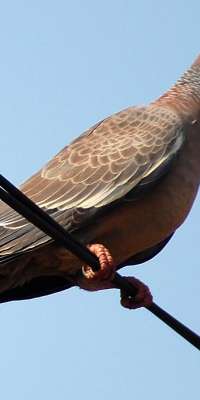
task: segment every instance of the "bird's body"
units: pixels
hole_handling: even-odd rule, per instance
[[[106,119],[93,127],[63,150],[38,173],[21,186],[23,191],[84,243],[101,243],[109,249],[117,265],[123,265],[127,259],[138,260],[138,253],[143,261],[154,253],[156,248],[167,240],[183,222],[190,211],[200,183],[200,126],[198,122],[200,114],[200,57],[191,68],[175,86],[165,95],[147,107],[131,107]],[[2,203],[0,210],[0,300],[11,300],[15,298],[32,297],[59,290],[65,287],[80,283],[81,262],[65,250],[57,246],[46,236]],[[27,295],[22,295],[25,287],[30,288]],[[31,282],[35,282],[35,286],[31,289]]]

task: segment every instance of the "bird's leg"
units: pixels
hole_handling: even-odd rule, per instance
[[[109,251],[106,247],[100,244],[93,244],[88,246],[89,250],[95,254],[98,257],[100,265],[100,270],[95,273],[89,265],[85,265],[82,267],[83,277],[79,280],[78,285],[85,290],[94,291],[107,289],[111,289],[116,288],[112,282],[113,275],[116,269],[112,256]],[[153,299],[149,289],[147,286],[137,279],[133,277],[128,277],[126,278],[137,290],[137,294],[133,298],[129,296],[123,291],[121,291],[121,303],[124,308],[134,309],[145,306],[149,306],[152,302]]]

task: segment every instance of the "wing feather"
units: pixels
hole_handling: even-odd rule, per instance
[[[157,180],[159,175],[158,171],[170,161],[181,147],[184,137],[181,121],[177,115],[171,110],[153,106],[137,108],[131,107],[116,114],[100,122],[86,132],[59,153],[41,170],[21,186],[21,190],[67,228],[73,230],[75,219],[77,228],[76,210],[84,210],[84,223],[91,215],[91,209],[97,210],[122,198],[145,181],[146,186],[153,180]],[[49,238],[8,207],[2,203],[0,207],[0,255],[25,251],[49,240]],[[81,227],[82,220],[79,215],[78,223]]]

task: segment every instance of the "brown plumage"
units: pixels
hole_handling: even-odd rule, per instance
[[[185,219],[191,207],[197,192],[200,180],[200,127],[198,122],[200,115],[200,56],[193,65],[169,92],[147,107],[131,107],[103,120],[87,131],[70,145],[66,147],[36,174],[21,186],[22,191],[31,198],[84,243],[102,243],[110,250],[116,265],[123,265],[127,259],[133,263],[142,262],[156,254],[165,244],[169,238]],[[1,204],[0,211],[0,300],[11,300],[15,298],[32,297],[49,293],[74,285],[88,286],[81,280],[81,262],[63,249],[58,247],[43,233],[34,227],[6,205]]]

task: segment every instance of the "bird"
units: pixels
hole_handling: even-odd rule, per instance
[[[191,66],[167,92],[146,106],[131,106],[104,119],[90,128],[63,149],[36,173],[20,186],[21,190],[99,258],[100,271],[94,272],[91,266],[85,265],[79,259],[2,202],[0,204],[0,302],[30,299],[47,295],[76,286],[89,291],[113,289],[112,279],[116,270],[128,265],[142,264],[155,256],[164,248],[176,231],[184,222],[191,209],[198,191],[200,177],[200,54]],[[147,286],[131,275],[128,280],[137,290],[137,295],[132,299],[121,291],[121,303],[124,307],[132,309],[150,305],[152,301],[152,294]]]

